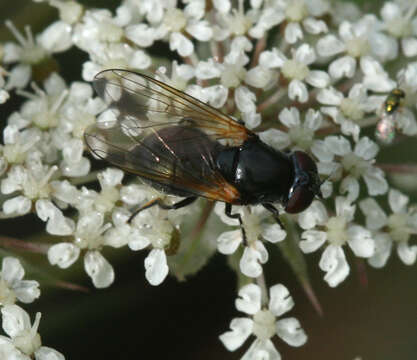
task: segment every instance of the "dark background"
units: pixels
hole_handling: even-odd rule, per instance
[[[251,343],[252,338],[238,351],[229,354],[218,339],[218,335],[228,330],[231,318],[244,315],[235,311],[236,278],[226,263],[225,257],[217,254],[201,272],[182,284],[170,276],[161,286],[151,287],[144,278],[143,262],[147,252],[134,253],[126,249],[118,250],[106,249],[105,255],[115,267],[117,281],[107,290],[97,290],[92,287],[80,261],[69,270],[62,270],[49,265],[44,255],[18,253],[24,260],[29,279],[36,278],[41,282],[41,299],[32,304],[24,306],[33,319],[36,311],[42,311],[40,330],[43,344],[59,350],[69,359],[151,358],[156,359],[239,359]],[[300,348],[293,348],[274,338],[277,349],[285,360],[318,359],[322,360],[349,359],[359,356],[364,360],[414,360],[417,353],[417,305],[416,266],[408,267],[401,263],[394,252],[387,266],[380,270],[367,268],[368,286],[361,285],[355,266],[355,259],[349,258],[351,273],[347,280],[335,289],[330,289],[323,280],[323,274],[318,268],[319,254],[311,254],[307,258],[311,280],[324,312],[322,317],[317,315],[289,267],[278,252],[273,252],[266,268],[268,286],[280,282],[287,285],[297,305],[289,314],[298,318],[309,337],[308,343]],[[55,18],[57,11],[43,4],[35,4],[27,0],[0,1],[0,22],[10,17],[21,30],[25,24],[30,24],[35,33]],[[34,216],[29,215],[22,218],[2,222],[1,235],[22,238],[35,235],[44,228],[44,224]],[[387,162],[403,163],[405,159],[415,164],[417,159],[417,141],[410,140],[381,151],[379,158]],[[81,65],[86,55],[74,49],[62,56],[57,56],[61,69],[61,73],[68,82],[79,79]],[[46,278],[48,274],[58,279],[76,282],[89,288],[89,293],[76,292],[54,287]],[[2,124],[6,122],[8,114],[19,106],[19,101],[14,98],[1,108]],[[4,26],[0,24],[0,41],[10,40],[11,36]],[[105,6],[108,2],[95,1],[96,6]],[[413,203],[417,201],[416,191],[411,194]]]

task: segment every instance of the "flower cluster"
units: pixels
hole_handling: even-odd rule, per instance
[[[15,303],[19,301],[23,303],[31,303],[40,296],[39,283],[33,280],[23,280],[24,274],[24,270],[19,260],[13,257],[4,257],[0,274],[0,304],[2,319],[2,327],[7,336],[0,335],[0,359],[39,360],[46,360],[50,359],[61,360],[65,359],[63,355],[57,351],[49,347],[43,346],[38,331],[41,313],[37,313],[33,325],[31,325],[30,318],[27,312]]]
[[[183,225],[205,226],[196,218],[202,211],[202,201],[174,211],[151,205],[163,203],[167,207],[180,201],[178,197],[162,193],[112,167],[96,171],[83,138],[89,128],[97,122],[104,124],[118,115],[107,109],[106,100],[96,96],[90,83],[98,72],[112,68],[157,74],[158,79],[241,121],[263,141],[277,151],[303,150],[314,158],[323,181],[321,188],[323,200],[315,200],[309,208],[297,215],[285,214],[279,203],[280,218],[301,236],[299,247],[304,254],[322,250],[319,268],[325,272],[324,279],[333,288],[346,279],[350,269],[344,249],[351,248],[353,256],[367,259],[372,267],[385,266],[394,244],[404,265],[416,263],[417,249],[411,239],[417,232],[417,213],[406,195],[390,187],[383,166],[377,162],[380,147],[367,133],[386,114],[385,101],[392,90],[399,88],[406,94],[391,120],[400,141],[404,136],[417,136],[416,106],[417,92],[417,6],[413,0],[386,1],[379,14],[365,14],[355,5],[324,0],[236,0],[139,1],[123,0],[113,13],[106,9],[88,8],[77,1],[44,0],[59,11],[59,19],[35,36],[27,25],[24,35],[9,19],[5,24],[15,39],[0,45],[0,105],[16,92],[25,99],[23,105],[4,120],[3,142],[0,146],[0,214],[4,219],[32,213],[45,223],[45,231],[54,242],[47,251],[48,262],[65,269],[82,258],[85,270],[96,288],[109,287],[116,277],[111,261],[104,256],[104,248],[128,246],[132,251],[149,250],[144,265],[146,279],[153,285],[161,284],[188,248],[186,242],[180,242]],[[271,287],[269,304],[262,300],[268,298],[265,286],[258,286],[270,251],[278,250],[273,244],[293,241],[294,235],[286,232],[263,206],[233,207],[233,213],[240,215],[242,223],[225,215],[224,204],[218,203],[214,211],[222,221],[210,234],[220,253],[239,258],[237,270],[252,283],[240,290],[237,308],[252,317],[232,320],[231,331],[220,337],[229,350],[237,349],[252,333],[257,338],[243,358],[281,358],[270,339],[275,333],[290,345],[301,346],[307,338],[295,318],[275,320],[294,305],[288,291],[282,284]],[[36,337],[39,316],[32,328],[26,313],[12,303],[17,299],[28,303],[39,295],[37,284],[22,281],[23,272],[12,258],[4,258],[0,287],[4,329],[17,347],[15,339],[31,334],[30,349],[22,350],[25,354],[46,352]],[[68,83],[54,70],[55,54],[64,52],[75,46],[88,57],[79,73],[82,80]],[[202,267],[213,254],[214,246],[196,249]],[[154,49],[161,46],[167,49],[165,59],[154,57]],[[389,208],[381,208],[387,194]],[[186,276],[200,269],[192,268]]]
[[[239,290],[239,297],[235,303],[238,310],[252,316],[252,318],[237,318],[233,319],[230,325],[231,331],[225,333],[220,336],[220,340],[224,343],[228,350],[233,351],[242,345],[250,335],[254,335],[256,339],[243,357],[243,359],[256,359],[260,358],[277,359],[281,358],[279,353],[270,339],[276,334],[289,345],[297,347],[303,345],[307,341],[307,337],[296,318],[286,318],[278,320],[276,319],[293,308],[294,302],[287,288],[281,284],[277,284],[271,287],[269,292],[270,296],[268,306],[262,303],[262,291],[260,286],[254,284],[250,284],[243,287]]]

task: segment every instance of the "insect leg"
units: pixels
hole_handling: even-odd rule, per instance
[[[278,209],[276,209],[272,204],[266,203],[262,203],[263,207],[272,213],[273,217],[278,224],[280,225],[283,230],[284,228],[284,227],[279,217],[279,213]]]
[[[234,219],[238,219],[241,228],[243,240],[244,245],[247,246],[247,240],[246,235],[241,216],[239,213],[231,214],[232,206],[230,203],[226,203],[225,206],[225,214],[230,218]]]
[[[186,206],[192,203],[193,202],[198,198],[194,196],[191,197],[188,197],[178,202],[171,205],[164,204],[161,200],[162,199],[158,199],[158,205],[160,208],[168,210],[173,209],[178,209]]]
[[[154,205],[158,205],[160,208],[168,210],[173,209],[178,209],[186,206],[190,204],[195,201],[198,197],[188,197],[178,202],[171,205],[166,204],[159,198],[154,199],[150,201],[137,210],[132,214],[128,220],[129,224],[137,214],[146,209],[153,207]]]

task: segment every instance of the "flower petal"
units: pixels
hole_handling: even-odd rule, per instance
[[[240,269],[243,274],[249,277],[256,278],[262,274],[262,267],[260,264],[261,254],[256,250],[252,247],[245,247],[243,254],[240,260]]]
[[[279,115],[279,119],[287,128],[294,127],[300,127],[301,122],[300,119],[300,114],[298,109],[294,107],[290,107],[292,108],[285,108],[281,111]]]
[[[99,251],[88,251],[84,258],[84,267],[86,272],[92,279],[93,283],[96,288],[104,288],[109,286],[113,283],[115,275],[112,265],[105,259]]]
[[[18,336],[23,332],[29,330],[31,327],[30,318],[26,311],[16,305],[6,305],[1,309],[2,317],[2,324],[3,328],[7,335],[8,335],[12,338]]]
[[[359,156],[366,160],[372,160],[377,154],[379,150],[379,149],[378,145],[367,137],[362,137],[357,143],[355,147],[354,153],[358,156]]]
[[[315,251],[323,245],[326,240],[327,236],[326,237],[326,232],[322,231],[314,230],[308,230],[303,232],[301,236],[303,240],[300,241],[299,244],[300,249],[305,253],[310,253]]]
[[[351,176],[346,176],[342,181],[340,185],[340,193],[343,194],[347,193],[347,200],[350,202],[355,202],[359,195],[359,182],[355,178]]]
[[[337,37],[332,34],[329,34],[322,37],[318,40],[316,48],[319,55],[323,57],[328,57],[333,56],[344,51],[345,50],[345,46],[343,42],[338,39]]]
[[[301,326],[299,322],[296,318],[288,318],[282,319],[277,321],[276,325],[277,331],[278,336],[287,343],[292,346],[297,347],[301,346],[305,344],[307,340],[307,336]]]
[[[296,49],[295,54],[295,60],[306,65],[310,65],[311,64],[316,60],[316,56],[313,47],[306,43],[304,43]]]
[[[341,104],[341,103],[344,98],[343,93],[340,92],[333,87],[329,87],[329,88],[322,89],[318,92],[317,97],[317,102],[318,100],[321,104],[328,105],[337,106]]]
[[[388,185],[384,172],[380,169],[372,166],[371,165],[363,176],[365,183],[366,183],[369,195],[380,195],[385,194],[388,190]]]
[[[53,265],[57,265],[61,268],[65,269],[72,265],[78,258],[80,253],[80,249],[73,244],[69,243],[60,243],[50,247],[47,254],[49,262]]]
[[[270,288],[270,299],[268,309],[277,317],[278,317],[292,309],[294,305],[294,302],[288,290],[284,285],[280,284],[276,284]]]
[[[340,58],[339,58],[332,62],[329,66],[329,73],[332,78],[339,79],[343,77],[352,78],[355,73],[356,69],[356,60],[350,56],[345,56]]]
[[[23,215],[28,214],[32,206],[32,201],[29,199],[21,195],[20,195],[13,198],[6,200],[3,204],[3,210],[5,214],[10,214]]]
[[[372,198],[368,198],[359,202],[359,206],[366,218],[366,228],[373,230],[378,230],[387,224],[387,216],[383,210],[377,202]]]
[[[65,360],[65,358],[63,354],[52,348],[44,346],[41,347],[35,351],[35,359],[38,360]]]
[[[68,24],[63,21],[56,21],[47,27],[37,38],[40,44],[50,53],[55,52],[61,52],[66,50],[71,47],[72,43],[72,27]]]
[[[289,84],[288,91],[288,95],[291,100],[295,100],[301,103],[307,102],[308,98],[308,93],[307,88],[304,82],[301,81],[296,79],[293,79]]]
[[[236,318],[231,321],[230,326],[231,331],[226,332],[219,336],[219,338],[223,343],[226,348],[230,351],[233,351],[240,347],[252,333],[253,320],[246,318]]]
[[[2,263],[1,276],[9,285],[13,285],[14,283],[19,281],[23,279],[24,275],[24,269],[20,262],[17,258],[11,257],[4,257]]]
[[[299,40],[303,38],[303,33],[300,24],[297,22],[291,22],[286,25],[284,33],[285,40],[290,44],[294,44]]]
[[[24,303],[30,303],[37,299],[40,295],[39,283],[37,281],[33,280],[23,280],[18,283],[13,289],[14,292],[19,300],[20,301]]]
[[[200,41],[206,41],[210,40],[213,35],[213,31],[208,22],[206,21],[198,21],[200,22],[193,23],[187,26],[186,28],[187,32],[195,38]]]
[[[389,235],[384,233],[379,233],[373,237],[375,244],[375,252],[373,256],[368,259],[368,263],[375,268],[382,268],[386,263],[391,253],[392,245],[392,241]]]
[[[285,230],[282,229],[280,225],[276,224],[271,224],[266,226],[265,226],[262,231],[262,237],[266,240],[272,243],[276,243],[284,240],[287,234]]]
[[[258,360],[262,359],[275,360],[281,360],[281,355],[279,354],[271,340],[267,339],[268,340],[256,339],[251,346],[243,356],[240,360]]]
[[[348,276],[350,269],[345,257],[342,247],[334,245],[329,245],[324,251],[320,260],[319,266],[322,270],[326,272],[324,279],[329,285],[329,286],[334,287],[338,285]]]
[[[231,254],[235,252],[242,241],[242,232],[240,229],[236,229],[238,230],[235,230],[224,232],[218,237],[217,242],[217,248],[219,252],[226,255]]]
[[[417,39],[414,37],[408,37],[410,38],[405,38],[401,39],[401,45],[403,52],[406,57],[413,57],[417,55]]]
[[[415,263],[417,255],[417,245],[410,246],[407,242],[400,242],[397,247],[397,253],[402,262],[406,265],[412,265]]]
[[[252,315],[256,314],[261,308],[261,290],[259,286],[255,284],[249,284],[244,286],[240,289],[238,294],[240,298],[236,299],[235,304],[236,308],[240,311]]]
[[[304,229],[311,229],[318,225],[323,225],[327,222],[328,216],[327,211],[323,203],[319,201],[315,200],[308,208],[299,215],[298,220],[300,226]]]
[[[395,213],[404,213],[406,212],[406,208],[409,201],[409,198],[405,195],[403,194],[399,191],[395,189],[390,189],[388,196],[388,200],[391,210]]]
[[[180,33],[178,32],[172,32],[170,38],[170,50],[174,51],[178,51],[179,55],[184,57],[189,56],[193,53],[194,49],[194,45],[193,44],[190,40]]]
[[[349,236],[348,244],[356,256],[361,257],[367,258],[372,256],[375,252],[375,245],[373,240],[371,237],[371,232],[361,226],[356,225],[348,226],[347,232]]]
[[[305,80],[308,84],[317,88],[325,88],[330,82],[330,77],[325,71],[315,70],[311,70]]]
[[[339,136],[329,136],[325,138],[325,144],[329,151],[339,156],[344,156],[350,153],[351,151],[351,147],[349,142],[345,137]]]
[[[275,129],[272,128],[259,133],[258,134],[259,136],[262,141],[269,145],[278,149],[283,149],[287,147],[291,144],[291,141],[288,135],[288,133]]]
[[[169,270],[168,266],[165,252],[161,249],[153,249],[145,259],[145,268],[146,272],[145,275],[150,284],[155,286],[161,284],[168,274]]]

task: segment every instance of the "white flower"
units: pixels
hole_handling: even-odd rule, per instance
[[[316,61],[316,55],[314,49],[308,44],[304,43],[297,48],[293,53],[292,59],[287,58],[283,53],[276,49],[269,52],[264,52],[271,58],[275,58],[277,67],[281,68],[282,75],[289,81],[288,90],[288,97],[292,100],[296,100],[303,103],[308,101],[309,95],[307,88],[306,83],[317,88],[325,88],[330,83],[330,77],[326,72],[319,70],[312,70],[308,67]]]
[[[300,118],[300,113],[298,109],[294,107],[291,108],[286,108],[281,111],[279,115],[279,120],[287,129],[287,131],[282,131],[272,128],[260,133],[259,135],[262,141],[281,150],[289,147],[303,150],[305,151],[309,149],[314,141],[314,133],[321,127],[322,121],[322,116],[320,112],[309,109],[306,113],[303,123]]]
[[[41,63],[45,58],[54,53],[65,51],[72,45],[71,34],[71,26],[61,21],[54,22],[35,38],[34,38],[29,26],[26,30],[27,39],[19,32],[11,21],[7,20],[5,24],[13,34],[17,40],[19,44],[9,42],[4,45],[4,63],[18,63],[9,73],[6,89],[17,88],[24,88],[29,82],[31,75],[31,66]]]
[[[245,124],[249,128],[254,128],[259,125],[261,121],[261,117],[256,108],[256,102],[257,98],[254,92],[248,87],[243,84],[245,83],[256,88],[267,88],[273,85],[277,78],[277,71],[271,68],[276,64],[272,64],[268,61],[262,61],[263,58],[261,54],[259,65],[247,71],[245,67],[249,62],[249,58],[246,53],[252,50],[252,44],[245,36],[240,36],[233,39],[230,46],[230,50],[224,59],[223,63],[219,63],[212,58],[207,61],[200,61],[196,67],[195,76],[199,79],[206,80],[220,77],[220,81],[221,85],[216,85],[199,90],[201,95],[197,97],[203,101],[208,102],[215,107],[220,107],[226,102],[228,93],[230,92],[229,88],[234,88],[234,100],[237,107],[241,113],[241,117]]]
[[[201,62],[197,65],[195,74],[198,79],[208,79],[220,77],[220,83],[227,88],[238,88],[241,83],[245,80],[247,70],[244,67],[248,64],[250,59],[246,53],[252,50],[253,47],[251,42],[245,36],[238,36],[231,41],[230,50],[225,57],[223,63],[220,63],[211,57],[205,62]]]
[[[74,200],[74,206],[83,214],[87,214],[92,210],[94,210],[103,213],[111,212],[114,208],[115,204],[120,198],[120,192],[121,184],[124,174],[122,170],[114,168],[108,168],[96,175],[101,187],[101,191],[97,192],[93,190],[90,190],[84,187],[81,190],[81,195]]]
[[[35,128],[28,128],[20,131],[18,124],[13,123],[12,116],[9,119],[10,124],[5,127],[3,131],[3,137],[4,145],[1,146],[2,153],[2,157],[5,163],[4,167],[7,167],[7,164],[20,164],[24,162],[29,151],[34,148],[37,143],[42,139],[42,135],[39,129]]]
[[[361,70],[364,74],[362,83],[366,88],[375,92],[388,92],[392,90],[396,85],[395,81],[392,80],[384,69],[380,62],[369,56],[363,56],[360,61],[360,66]]]
[[[216,1],[214,5],[218,11],[217,18],[217,23],[213,28],[213,38],[218,41],[222,41],[230,37],[245,35],[252,27],[253,19],[251,15],[250,10],[245,14],[243,1],[238,1],[238,9],[232,8],[229,0],[226,1]],[[262,27],[265,28],[273,26],[274,20],[270,18],[268,19],[264,16],[263,20],[264,20]],[[278,15],[278,19],[282,16]]]
[[[261,220],[270,217],[268,213],[261,207],[252,207],[252,214],[242,208],[234,208],[234,212],[238,212],[242,215],[243,228],[245,232],[247,244],[244,249],[243,254],[240,260],[240,270],[244,275],[255,278],[262,274],[262,264],[266,263],[268,259],[268,253],[263,243],[260,239],[261,237],[267,241],[274,243],[284,240],[286,236],[286,232],[276,223],[270,224],[261,224]],[[217,248],[220,253],[227,255],[234,253],[243,241],[243,236],[242,229],[233,230],[224,232],[217,238]],[[224,209],[223,204],[218,203],[215,207],[215,211],[226,224],[231,225],[239,225],[238,220],[229,218],[224,213]]]
[[[2,317],[2,328],[9,337],[4,336],[0,336],[0,356],[5,359],[9,359],[28,360],[32,359],[39,360],[65,360],[64,356],[56,350],[42,345],[40,336],[37,331],[40,323],[41,313],[37,313],[33,325],[31,326],[29,315],[23,309],[16,305],[6,305],[1,309]]]
[[[124,174],[120,169],[111,168],[107,168],[106,170],[98,174],[97,178],[98,178],[101,187],[101,191],[95,200],[95,208],[100,212],[106,212],[112,210],[116,201],[120,198],[119,190]]]
[[[95,43],[103,43],[107,42],[114,43],[120,42],[124,34],[123,28],[117,23],[118,18],[113,18],[111,12],[106,9],[95,9],[93,10],[87,10],[82,18],[82,21],[76,24],[72,38],[75,45],[76,45],[88,53]]]
[[[118,248],[126,245],[129,243],[134,244],[141,236],[139,229],[133,226],[127,222],[132,214],[125,208],[115,208],[112,212],[112,218],[114,226],[110,229],[104,234],[105,244],[113,247]]]
[[[230,326],[232,330],[220,335],[220,339],[229,351],[233,351],[238,348],[253,334],[256,338],[242,358],[248,360],[264,358],[279,360],[281,358],[271,339],[275,334],[289,345],[297,347],[302,346],[307,341],[307,337],[298,320],[294,317],[281,319],[281,316],[292,309],[294,305],[293,300],[289,293],[287,288],[281,284],[276,284],[270,288],[270,299],[267,307],[262,301],[262,296],[261,289],[258,285],[250,284],[243,287],[239,291],[239,297],[236,301],[236,308],[240,311],[252,316],[249,318],[236,318],[231,321]]]
[[[332,87],[320,90],[317,96],[318,102],[327,106],[321,108],[322,112],[332,118],[335,123],[339,125],[343,134],[352,136],[355,141],[358,141],[360,130],[360,124],[364,117],[366,112],[370,112],[374,110],[374,106],[369,102],[367,95],[367,89],[361,84],[355,84],[349,91],[348,97],[345,97],[343,94]]]
[[[62,77],[55,73],[52,73],[44,82],[44,90],[40,89],[36,84],[32,84],[34,94],[25,92],[21,93],[30,100],[24,103],[20,112],[20,119],[9,117],[9,123],[15,120],[19,123],[23,123],[27,126],[32,125],[44,131],[54,128],[59,124],[61,117],[61,112],[68,95],[68,89]],[[43,132],[43,140],[39,145],[46,141],[50,134]]]
[[[82,5],[74,1],[68,1],[59,0],[51,2],[50,1],[50,5],[57,8],[61,20],[71,25],[77,23],[80,19],[84,10]]]
[[[61,268],[67,268],[73,264],[79,257],[81,250],[85,251],[84,260],[84,267],[87,273],[91,278],[95,287],[102,288],[110,286],[114,280],[114,270],[110,263],[104,258],[100,252],[101,248],[105,245],[105,240],[103,233],[112,226],[108,223],[104,224],[104,215],[96,211],[91,211],[86,214],[79,217],[73,234],[74,238],[74,243],[59,243],[50,247],[48,251],[48,260],[53,265],[57,265]]]
[[[417,55],[417,20],[415,16],[416,7],[412,0],[403,6],[393,1],[390,1],[385,3],[380,12],[383,22],[383,29],[394,38],[400,41],[402,50],[405,56],[410,57]]]
[[[185,89],[188,94],[187,83],[193,78],[195,74],[195,70],[193,66],[187,64],[183,64],[179,65],[177,61],[174,60],[171,66],[170,77],[165,74],[167,68],[163,67],[159,68],[156,74],[156,78],[170,85],[175,88],[184,91]]]
[[[65,100],[68,95],[68,90],[64,81],[60,76],[53,72],[44,82],[44,90],[40,89],[37,85],[33,84],[34,94],[24,92],[23,94],[30,99],[22,106],[21,113],[21,117],[39,128],[45,130],[56,127],[58,125],[60,117],[60,112]]]
[[[303,38],[303,28],[307,33],[316,35],[329,31],[326,24],[323,20],[319,20],[314,17],[319,17],[324,15],[328,9],[328,5],[325,1],[319,0],[285,0],[277,3],[277,8],[266,8],[260,18],[258,23],[250,33],[256,35],[258,31],[257,27],[264,27],[260,24],[264,21],[263,17],[270,18],[272,10],[277,14],[283,16],[279,19],[279,23],[284,20],[288,21],[285,27],[284,35],[285,41],[290,44],[294,44]],[[274,23],[271,25],[276,25],[278,19],[276,18]]]
[[[329,73],[333,78],[338,79],[345,77],[351,78],[355,74],[357,65],[356,60],[371,55],[382,61],[392,60],[396,58],[398,51],[398,47],[395,41],[390,37],[381,32],[382,26],[375,16],[369,14],[361,17],[358,21],[353,23],[346,20],[339,25],[339,37],[333,34],[329,34],[318,40],[317,47],[317,51],[320,56],[325,57],[330,57],[336,55],[340,56],[331,62],[329,66]]]
[[[2,261],[2,266],[0,274],[0,305],[14,304],[18,300],[24,303],[30,303],[40,296],[39,283],[33,280],[23,280],[24,274],[24,270],[19,260],[12,257],[4,257]]]
[[[129,230],[128,245],[134,251],[146,248],[151,246],[151,250],[145,260],[145,276],[151,285],[155,286],[161,284],[168,274],[169,270],[168,268],[166,255],[175,249],[178,244],[175,241],[175,232],[179,230],[175,226],[179,215],[156,207],[152,207],[136,215],[132,221],[133,229]],[[125,217],[124,221],[128,220]]]
[[[103,70],[111,68],[129,68],[141,70],[148,69],[152,62],[149,55],[144,51],[128,44],[116,42],[117,43],[108,43],[94,42],[89,45],[88,51],[90,55],[90,59],[83,64],[82,78],[86,81],[92,81],[97,73]]]
[[[322,203],[318,201],[314,201],[312,205],[299,216],[299,223],[302,228],[307,230],[301,234],[302,240],[299,244],[301,250],[305,253],[313,252],[319,249],[323,244],[328,243],[322,254],[319,264],[320,268],[327,273],[323,279],[332,287],[339,285],[348,275],[350,270],[342,247],[347,244],[356,256],[361,257],[368,258],[374,255],[375,251],[375,244],[370,231],[361,226],[357,225],[352,222],[354,217],[355,206],[350,203],[349,199],[342,197],[337,197],[335,201],[336,214],[329,217],[327,211]],[[323,227],[323,230],[319,229],[314,229],[318,226]]]
[[[380,195],[386,193],[388,189],[388,185],[382,170],[373,166],[372,165],[379,148],[373,141],[366,137],[360,138],[356,144],[353,151],[348,140],[341,136],[327,136],[324,141],[316,141],[312,147],[312,153],[320,160],[317,164],[319,173],[329,175],[334,179],[344,176],[341,185],[341,192],[347,192],[351,201],[355,201],[359,194],[359,184],[358,179],[362,176],[367,186],[369,195]]]
[[[153,190],[152,188],[146,185],[132,184],[121,187],[120,192],[120,199],[126,204],[130,206],[138,205],[142,203],[145,203],[148,198],[151,198]]]
[[[82,156],[84,149],[84,142],[80,139],[72,139],[63,145],[63,149],[62,153],[63,157],[63,161],[61,162],[60,167],[61,171],[64,176],[73,177],[79,177],[87,175],[90,170],[90,161],[86,158]]]
[[[80,82],[73,82],[68,89],[68,94],[61,110],[61,115],[57,131],[71,134],[73,137],[82,139],[85,131],[89,126],[94,124],[96,120],[96,116],[106,108],[104,101],[98,97],[94,97],[93,90],[90,84]],[[64,144],[58,143],[54,144],[59,148]]]
[[[388,202],[392,212],[391,214],[387,215],[373,198],[368,198],[364,200],[360,201],[359,205],[366,218],[366,226],[374,232],[374,238],[376,246],[376,250],[374,255],[368,259],[370,265],[377,268],[383,267],[386,263],[391,253],[393,244],[396,245],[397,254],[404,264],[411,265],[415,263],[417,256],[417,245],[409,245],[410,237],[417,234],[417,213],[410,208],[407,207],[409,198],[397,190],[391,189],[388,194]]]
[[[6,178],[1,181],[1,192],[4,194],[10,194],[18,191],[21,193],[7,200],[3,204],[3,212],[10,216],[23,215],[30,212],[34,203],[36,213],[41,220],[47,221],[47,225],[46,229],[49,233],[57,235],[67,235],[72,233],[74,226],[73,221],[63,215],[61,210],[52,203],[51,199],[53,196],[53,190],[50,183],[50,179],[56,170],[56,166],[49,168],[43,165],[35,158],[32,162],[29,158],[26,167],[19,165],[15,165],[9,171]],[[36,155],[35,152],[30,155]]]
[[[154,40],[165,39],[169,39],[169,43],[171,51],[177,51],[180,56],[186,57],[191,55],[194,51],[194,46],[191,40],[183,32],[201,42],[209,41],[213,35],[213,30],[207,20],[200,20],[204,13],[204,7],[203,3],[191,2],[182,10],[177,8],[175,3],[168,3],[164,4],[162,17],[158,16],[158,21],[149,26],[145,23],[129,25],[126,29],[126,33],[127,37],[141,47],[147,47],[153,44]]]

